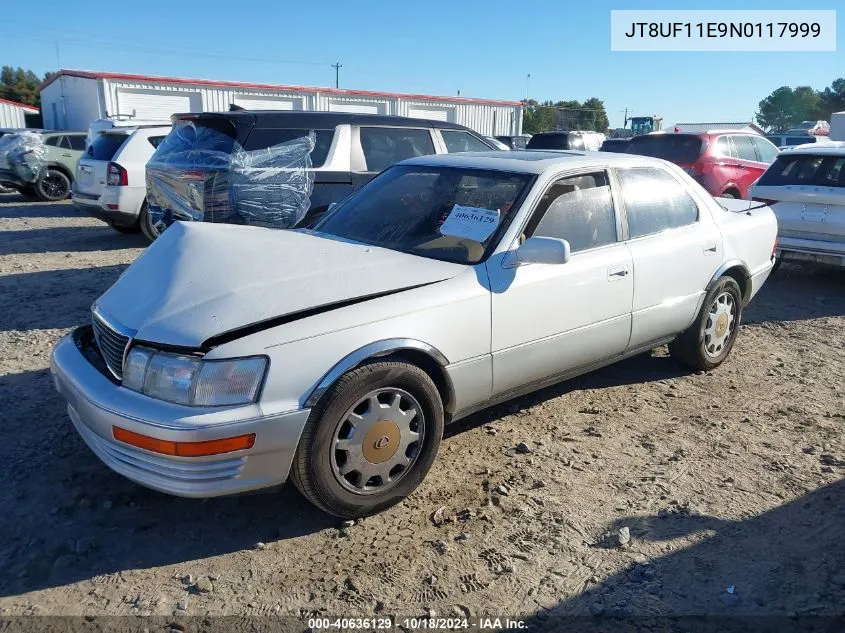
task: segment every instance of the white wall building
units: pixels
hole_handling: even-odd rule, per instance
[[[123,114],[141,119],[168,119],[171,114],[179,112],[226,111],[232,103],[248,109],[335,111],[392,115],[449,121],[464,125],[484,135],[520,134],[522,126],[522,102],[322,88],[174,78],[71,70],[63,69],[48,78],[41,87],[42,110],[45,128],[85,130],[94,119]]]
[[[0,128],[22,128],[27,127],[25,119],[26,114],[36,115],[40,112],[38,108],[8,100],[0,99]]]

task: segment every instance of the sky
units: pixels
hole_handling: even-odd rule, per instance
[[[845,74],[844,5],[834,0],[746,2],[711,0],[704,2],[605,2],[601,0],[536,0],[520,3],[509,0],[344,1],[320,0],[312,2],[233,0],[180,1],[150,0],[129,4],[86,1],[42,0],[37,11],[27,2],[4,2],[0,43],[0,65],[20,66],[40,74],[63,68],[294,85],[335,86],[335,69],[330,65],[340,61],[340,88],[472,97],[517,100],[527,97],[539,100],[603,99],[612,127],[623,125],[624,111],[637,116],[663,115],[665,123],[751,121],[761,100],[779,86],[809,85],[819,90]],[[837,52],[772,53],[754,52],[610,52],[610,9],[837,9]]]

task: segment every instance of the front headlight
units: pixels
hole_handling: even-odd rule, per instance
[[[159,351],[136,345],[130,351],[124,364],[122,386],[157,399],[189,406],[217,406],[247,404],[256,401],[267,369],[267,358],[261,356],[222,360],[206,360],[192,356]]]

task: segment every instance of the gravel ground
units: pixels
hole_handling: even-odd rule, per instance
[[[89,319],[90,304],[144,248],[140,237],[120,235],[64,204],[29,203],[17,196],[0,196],[0,454],[4,483],[0,488],[0,615],[257,614],[511,614],[543,621],[551,613],[592,615],[765,614],[833,615],[845,612],[845,446],[845,273],[783,266],[748,309],[732,357],[715,372],[691,374],[673,362],[663,349],[483,412],[450,428],[430,475],[414,496],[386,513],[345,526],[313,509],[289,486],[272,493],[204,501],[173,498],[138,487],[105,468],[75,435],[48,371],[50,347],[70,328]]]

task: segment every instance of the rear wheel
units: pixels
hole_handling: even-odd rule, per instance
[[[53,169],[48,169],[35,185],[35,193],[40,200],[50,202],[58,201],[66,199],[70,195],[71,187],[71,182],[69,177],[59,170]]]
[[[720,365],[727,357],[735,342],[741,318],[742,304],[742,296],[738,283],[731,277],[725,276],[720,278],[713,288],[707,293],[700,312],[692,326],[676,338],[669,346],[670,353],[678,361],[696,370],[710,370]]]
[[[739,193],[733,190],[728,190],[724,192],[723,192],[720,197],[732,199],[739,199]]]
[[[387,361],[368,363],[346,374],[335,383],[312,410],[298,445],[291,471],[292,481],[306,498],[325,512],[344,518],[355,518],[379,512],[403,500],[419,485],[431,467],[440,444],[444,423],[443,405],[438,391],[430,377],[418,367],[402,362]]]
[[[145,201],[142,206],[139,216],[139,228],[147,240],[151,243],[157,239],[157,238],[163,231],[166,228],[160,220],[156,220],[150,213],[149,208],[146,201]]]

